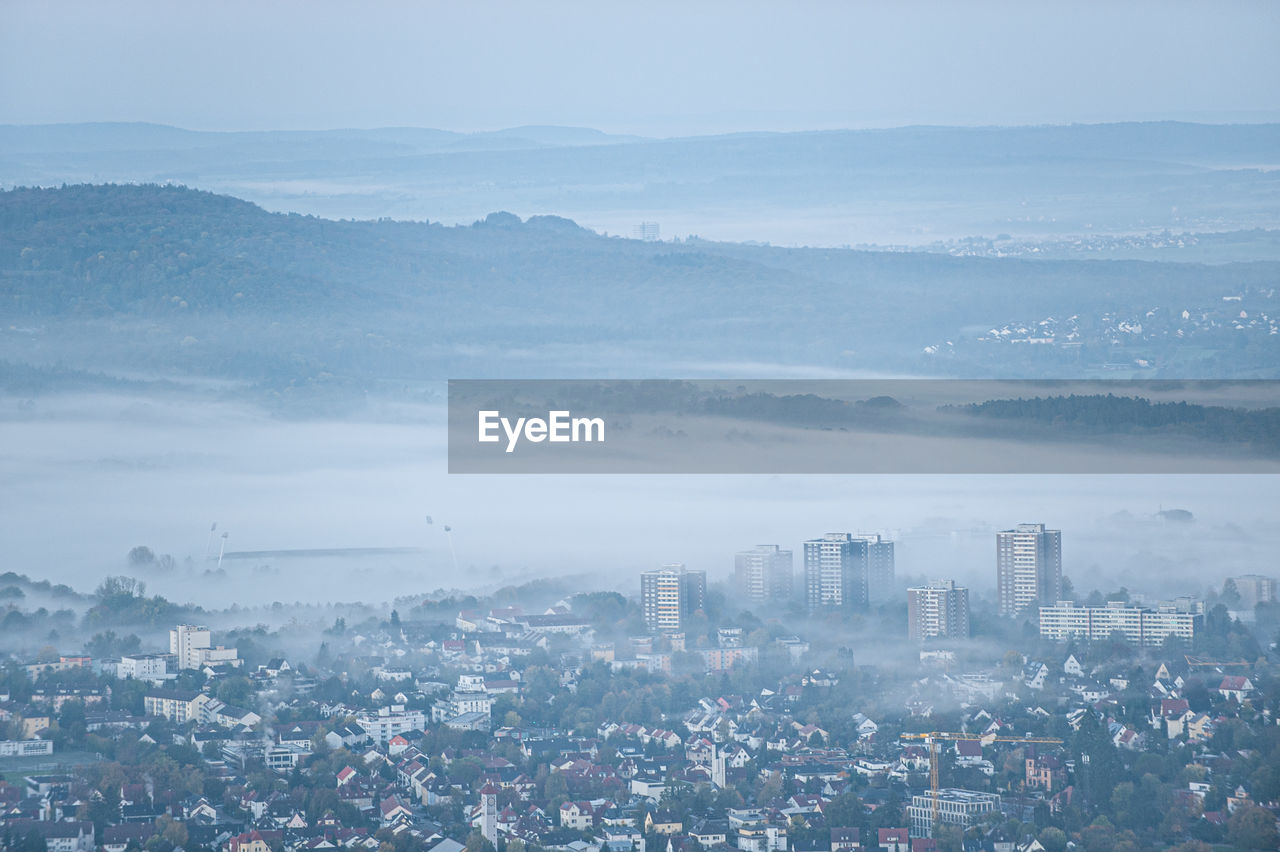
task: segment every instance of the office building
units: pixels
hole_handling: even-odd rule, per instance
[[[952,580],[935,580],[927,586],[908,589],[908,635],[911,640],[921,642],[931,638],[966,638],[970,635],[969,620],[969,596],[967,588],[956,586]]]
[[[847,533],[829,533],[820,538],[804,542],[804,576],[806,605],[810,612],[825,610],[856,611],[865,610],[867,605],[867,541]]]
[[[985,814],[1001,811],[1001,797],[997,794],[950,788],[938,790],[938,808],[937,821],[942,824],[959,826],[966,829],[979,823]],[[917,838],[931,838],[934,825],[932,794],[914,795],[907,810],[911,836]]]
[[[748,600],[759,603],[772,602],[785,602],[791,598],[793,583],[793,556],[791,550],[783,550],[777,545],[759,545],[753,549],[737,553],[735,557],[735,578],[739,592]]]
[[[683,564],[675,563],[641,574],[641,606],[646,625],[652,630],[663,632],[679,631],[684,620],[705,608],[706,580],[705,571],[689,571]]]
[[[1191,642],[1203,623],[1203,603],[1185,598],[1174,601],[1161,602],[1154,608],[1141,607],[1122,601],[1112,601],[1101,607],[1079,606],[1069,600],[1039,608],[1041,637],[1062,641],[1070,639],[1107,640],[1117,631],[1130,643],[1159,647],[1170,635]]]
[[[1000,614],[1009,618],[1035,611],[1036,607],[1051,605],[1062,597],[1061,531],[1046,530],[1044,524],[1020,524],[1016,528],[997,533],[997,588]]]

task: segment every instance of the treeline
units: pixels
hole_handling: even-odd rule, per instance
[[[1251,409],[1201,405],[1185,402],[1154,402],[1143,397],[1120,396],[1109,393],[991,400],[960,406],[944,406],[940,410],[964,413],[989,419],[1091,435],[1131,435],[1156,438],[1175,437],[1225,444],[1238,444],[1260,452],[1274,453],[1280,449],[1280,408]]]

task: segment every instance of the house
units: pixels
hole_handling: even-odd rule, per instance
[[[224,852],[271,852],[268,844],[261,832],[256,830],[231,837],[224,846]]]
[[[765,822],[753,822],[742,825],[737,831],[737,847],[744,852],[784,852],[788,845],[788,834],[786,826]]]
[[[1254,687],[1247,676],[1228,676],[1224,677],[1218,688],[1218,692],[1227,700],[1233,700],[1237,703],[1243,703],[1254,692]]]
[[[1235,813],[1237,809],[1254,804],[1250,795],[1242,785],[1238,785],[1232,794],[1227,797],[1227,807],[1228,813]]]
[[[1069,655],[1063,666],[1063,670],[1064,674],[1070,677],[1084,677],[1084,672],[1083,667],[1074,655]]]
[[[882,852],[909,852],[910,841],[908,828],[879,828],[878,833],[878,849]]]
[[[864,714],[860,712],[855,714],[852,718],[857,730],[859,740],[862,741],[872,739],[878,731],[878,725]]]
[[[1029,663],[1024,667],[1023,676],[1024,683],[1031,689],[1039,690],[1044,688],[1045,682],[1049,674],[1049,670],[1046,664],[1037,661]]]
[[[276,677],[292,672],[293,670],[291,666],[286,659],[280,658],[272,658],[266,665],[264,670],[269,676]]]
[[[585,801],[569,801],[561,804],[559,808],[559,820],[562,827],[577,830],[585,830],[595,827],[595,810],[591,802]]]
[[[1195,715],[1190,711],[1188,701],[1183,698],[1167,698],[1160,701],[1158,715],[1154,716],[1152,721],[1153,727],[1158,728],[1162,723],[1165,727],[1168,739],[1175,739],[1184,733],[1186,720]]]
[[[365,744],[369,739],[369,734],[358,724],[353,722],[340,725],[325,735],[325,740],[328,746],[333,749],[346,748],[352,748]]]
[[[975,740],[962,740],[955,740],[954,747],[957,765],[965,767],[975,767],[983,761],[983,753],[981,741]]]
[[[412,819],[413,812],[398,796],[393,794],[381,801],[379,808],[381,823],[383,827],[389,827],[401,821]]]
[[[310,721],[296,723],[281,730],[278,735],[277,740],[280,745],[304,747],[310,748],[313,737],[319,732],[320,722]]]
[[[860,829],[856,827],[831,828],[831,852],[860,852],[864,849],[860,835]]]
[[[1205,713],[1192,714],[1184,720],[1184,726],[1189,742],[1203,742],[1212,737],[1214,725],[1211,718]]]
[[[95,848],[93,823],[85,821],[73,821],[57,822],[45,820],[36,821],[23,819],[9,821],[5,827],[16,837],[34,831],[42,837],[50,852],[92,852]]]
[[[681,833],[684,827],[679,815],[664,809],[652,811],[646,815],[645,824],[645,832],[663,835],[673,835]]]
[[[1027,787],[1033,789],[1041,789],[1048,793],[1060,788],[1066,782],[1066,771],[1060,760],[1052,755],[1032,756],[1025,759],[1025,782]]]
[[[702,819],[689,832],[689,836],[697,841],[705,849],[727,842],[728,834],[728,823],[724,820],[712,820]]]
[[[150,824],[142,823],[131,823],[129,824],[111,825],[104,827],[101,848],[105,852],[124,852],[131,842],[141,847],[154,835],[156,831],[154,823]]]

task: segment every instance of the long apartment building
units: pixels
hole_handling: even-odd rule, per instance
[[[1053,605],[1040,608],[1040,636],[1060,641],[1071,639],[1105,640],[1118,631],[1130,642],[1148,646],[1159,646],[1171,635],[1190,642],[1203,624],[1203,603],[1184,598],[1176,601],[1160,602],[1154,609],[1119,601],[1108,602],[1105,606],[1080,606],[1071,601],[1060,601]]]

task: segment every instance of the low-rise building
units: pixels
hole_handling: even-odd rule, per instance
[[[938,790],[937,817],[939,823],[967,828],[977,823],[984,814],[999,811],[1002,798],[997,794],[954,788]],[[911,837],[932,837],[934,805],[931,793],[913,796],[908,811]]]

